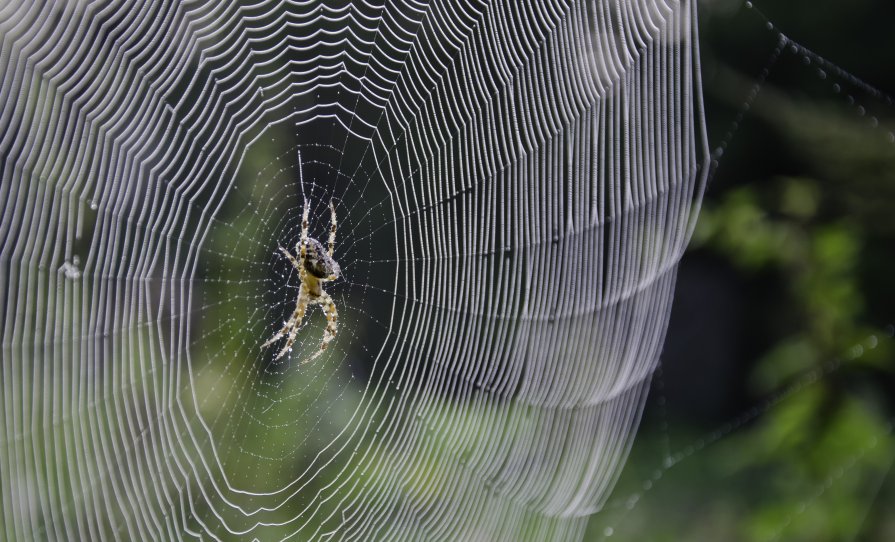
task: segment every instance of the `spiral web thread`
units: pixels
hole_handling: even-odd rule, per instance
[[[603,0],[591,2],[110,2],[6,2],[0,5],[3,181],[0,189],[3,334],[2,522],[5,538],[93,539],[580,540],[588,515],[601,507],[627,454],[665,333],[676,269],[698,209],[707,169],[693,3]],[[305,198],[311,206],[311,236],[323,240],[331,200],[338,214],[337,259],[344,277],[325,286],[339,307],[340,329],[331,348],[311,365],[298,364],[320,344],[324,319],[311,310],[292,353],[279,361],[263,346],[294,308],[299,280],[276,248],[296,246]]]

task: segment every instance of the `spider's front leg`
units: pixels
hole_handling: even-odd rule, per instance
[[[269,339],[261,345],[261,349],[264,349],[277,341],[288,333],[291,335],[293,330],[300,326],[301,320],[306,309],[307,303],[307,296],[300,292],[295,311],[293,313],[280,330]],[[282,356],[283,352],[281,351],[275,359],[278,359]]]
[[[299,314],[298,303],[296,308],[289,320],[287,320],[282,328],[273,336],[260,346],[262,349],[266,348],[287,334],[293,327],[296,323],[295,321]],[[300,271],[302,269],[299,263],[291,254],[288,250],[280,246],[279,249],[296,269]],[[304,314],[304,307],[300,313]],[[299,300],[301,300],[301,291],[300,293]],[[282,356],[278,355],[276,359]],[[300,326],[300,321],[298,323]]]
[[[309,300],[309,296],[307,292],[306,287],[302,284],[296,306],[295,311],[289,321],[291,324],[286,342],[275,358],[277,360],[283,357],[292,347],[295,341],[303,320]],[[285,329],[279,335],[281,338],[285,333]]]
[[[330,342],[335,338],[338,326],[338,312],[335,304],[329,294],[324,291],[322,291],[316,302],[321,305],[327,320],[327,324],[321,344],[318,350],[311,356],[300,364],[306,364],[312,361],[321,355],[327,348]]]
[[[278,332],[264,343],[260,346],[262,350],[275,342],[285,335],[288,329],[292,326],[293,320],[291,317]]]

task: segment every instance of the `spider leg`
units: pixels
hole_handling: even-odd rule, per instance
[[[329,236],[328,243],[328,254],[330,258],[333,258],[336,235],[337,222],[335,209],[331,200],[329,206],[331,213],[331,223]]]
[[[293,322],[292,316],[277,333],[260,346],[262,350],[275,342],[285,335],[287,330],[290,328]]]
[[[330,342],[335,338],[338,326],[338,312],[335,304],[329,294],[323,291],[315,302],[321,306],[327,319],[327,324],[321,344],[318,350],[310,357],[301,363],[303,365],[311,362],[323,353],[327,348]]]
[[[262,349],[272,344],[287,334],[290,329],[294,327],[295,321],[299,311],[297,306],[291,317],[278,332],[264,343],[261,346]],[[301,272],[302,268],[299,263],[291,254],[288,250],[280,246],[279,249],[296,269]],[[299,301],[302,294],[300,292]],[[280,355],[276,358],[279,359]]]
[[[291,253],[286,249],[280,246],[279,249],[291,263],[295,269],[301,272],[302,268],[299,263]]]
[[[277,355],[275,359],[280,359],[291,349],[302,323],[309,301],[309,297],[303,284],[298,298],[295,311],[293,315],[290,319],[291,325],[286,342]]]
[[[299,246],[296,247],[299,254],[299,263],[298,267],[300,280],[302,285],[306,285],[306,273],[305,266],[307,254],[307,248],[309,232],[309,204],[307,199],[304,199],[301,236]]]

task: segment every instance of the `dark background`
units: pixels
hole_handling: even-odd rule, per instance
[[[770,2],[700,1],[701,48],[709,140],[717,161],[691,247],[682,262],[666,345],[632,454],[613,499],[591,521],[588,540],[895,540],[892,419],[895,414],[895,346],[892,339],[895,301],[895,124],[893,120],[895,3],[875,1],[804,1]]]

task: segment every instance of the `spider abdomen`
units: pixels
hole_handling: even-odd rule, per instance
[[[340,268],[337,262],[330,257],[322,244],[315,239],[309,237],[307,241],[306,252],[305,267],[306,271],[316,278],[326,280],[336,280],[340,275]]]

